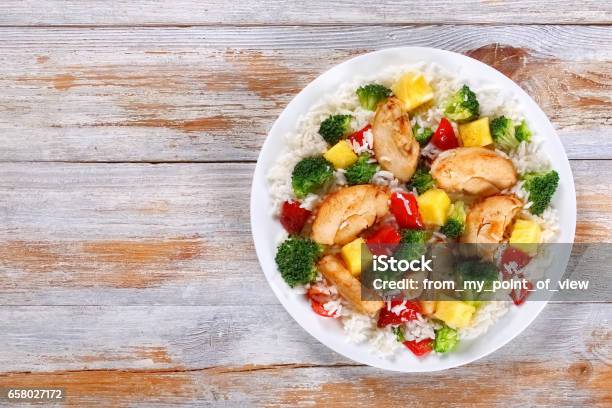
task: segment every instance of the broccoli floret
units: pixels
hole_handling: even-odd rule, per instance
[[[368,183],[377,171],[378,167],[375,163],[369,163],[370,158],[370,154],[362,154],[355,163],[346,169],[345,176],[347,181],[349,185],[363,184]]]
[[[532,214],[537,215],[541,215],[548,206],[558,186],[559,180],[559,174],[554,170],[546,172],[539,172],[529,173],[522,177],[524,181],[523,187],[529,194],[529,200],[533,203],[529,209]]]
[[[294,168],[292,174],[292,188],[297,198],[302,198],[321,187],[326,183],[333,178],[333,166],[322,156],[315,156],[302,159]]]
[[[464,86],[453,94],[447,103],[444,112],[447,117],[453,121],[460,123],[471,121],[477,119],[479,115],[479,103],[475,93],[466,85],[462,85]]]
[[[359,99],[360,105],[365,109],[372,111],[376,110],[378,104],[384,100],[391,95],[392,91],[388,88],[382,85],[378,84],[368,84],[357,89],[356,93]]]
[[[400,234],[401,238],[400,243],[394,255],[396,259],[412,260],[420,257],[426,253],[427,249],[426,243],[427,241],[427,235],[425,230],[419,230],[401,229]]]
[[[458,201],[452,205],[451,209],[450,214],[445,224],[441,227],[440,232],[450,238],[456,238],[463,234],[465,226],[466,215],[464,202]]]
[[[429,172],[425,168],[419,167],[415,172],[408,184],[409,189],[415,188],[418,194],[422,194],[426,191],[434,187],[435,185],[433,178]]]
[[[531,139],[532,134],[527,125],[525,120],[523,120],[520,125],[516,126],[515,129],[515,135],[516,139],[520,142],[524,141],[529,142]]]
[[[457,331],[447,326],[445,326],[435,331],[435,338],[433,344],[433,348],[435,352],[441,353],[445,353],[450,351],[455,348],[459,341]]]
[[[350,115],[331,115],[320,124],[319,133],[328,144],[333,145],[337,143],[346,135],[351,131],[350,123],[352,118]]]
[[[515,128],[511,120],[501,115],[500,117],[493,119],[490,124],[491,135],[496,145],[503,150],[513,150],[519,145],[519,141],[515,136]]]
[[[316,262],[323,252],[323,248],[313,240],[297,236],[292,236],[279,245],[275,258],[279,270],[283,278],[289,286],[293,287],[297,285],[309,283],[315,279],[317,275]]]
[[[404,342],[405,340],[405,335],[402,326],[395,326],[397,327],[392,327],[392,330],[395,336],[397,342]]]
[[[491,292],[485,292],[492,290],[494,282],[499,280],[499,273],[494,264],[484,261],[468,260],[459,263],[456,267],[457,279],[460,288],[464,288],[463,297],[464,300],[473,301],[477,302],[472,303],[475,307],[480,303],[479,300],[486,300],[491,294]],[[465,281],[476,282],[483,282],[482,293],[475,289],[467,289],[464,283]]]
[[[417,123],[412,127],[412,131],[415,138],[420,145],[423,146],[427,145],[432,136],[433,136],[434,132],[431,128],[424,127],[420,127]]]

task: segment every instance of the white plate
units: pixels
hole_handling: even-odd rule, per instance
[[[337,320],[316,316],[303,295],[298,295],[290,291],[277,270],[274,259],[278,235],[283,231],[280,223],[270,214],[271,205],[266,180],[266,174],[284,149],[283,137],[294,130],[299,116],[305,113],[325,95],[336,91],[341,84],[351,80],[356,76],[371,76],[389,66],[426,62],[438,63],[450,72],[461,72],[464,77],[492,82],[505,92],[513,94],[522,106],[523,111],[534,131],[545,138],[542,148],[561,177],[559,190],[555,196],[553,204],[558,209],[561,231],[558,242],[573,243],[576,218],[575,190],[571,171],[565,151],[552,125],[537,104],[515,83],[491,67],[471,58],[451,52],[436,49],[415,47],[403,47],[383,50],[359,56],[333,67],[313,81],[293,99],[273,125],[260,153],[253,179],[251,198],[251,226],[257,254],[266,278],[278,298],[288,312],[304,329],[327,347],[357,362],[384,369],[406,372],[424,372],[441,370],[466,364],[489,354],[506,344],[525,329],[545,307],[546,301],[528,302],[520,307],[514,307],[485,334],[475,340],[463,342],[451,353],[442,356],[434,355],[419,359],[406,350],[392,360],[377,356],[367,345],[349,344]]]

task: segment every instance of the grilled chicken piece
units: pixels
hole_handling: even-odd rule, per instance
[[[362,296],[362,289],[360,281],[351,274],[337,256],[331,255],[327,255],[320,260],[318,264],[318,268],[325,277],[327,279],[337,287],[339,294],[351,304],[356,310],[369,316],[373,316],[384,306],[384,302],[380,300],[361,300],[366,296]],[[372,292],[369,297],[375,299],[378,297],[375,292]]]
[[[467,214],[465,232],[460,239],[462,243],[487,244],[497,244],[502,242],[506,236],[508,228],[523,207],[523,201],[512,195],[497,195],[488,197],[483,200],[476,203],[472,206]]]
[[[321,244],[331,245],[336,244],[343,245],[353,240],[360,232],[374,224],[376,220],[388,213],[388,203],[389,195],[387,191],[379,187],[371,185],[358,185],[345,188],[329,195],[320,206],[312,226],[312,239]]]
[[[497,194],[501,191],[514,185],[517,181],[516,171],[511,161],[488,149],[477,147],[460,147],[440,154],[431,167],[431,173],[438,187],[449,193],[461,193],[479,196],[486,196]]]
[[[372,123],[373,143],[373,151],[382,169],[389,171],[398,179],[403,182],[409,181],[416,169],[420,150],[419,144],[415,139],[413,135],[410,120],[402,102],[398,99],[394,97],[389,97],[387,101],[379,106],[377,110]]]

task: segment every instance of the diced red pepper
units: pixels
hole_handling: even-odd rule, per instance
[[[501,271],[505,279],[509,279],[514,273],[524,268],[531,260],[531,256],[524,252],[509,245],[504,251],[501,257],[500,264]]]
[[[391,195],[390,202],[390,211],[395,217],[400,228],[417,229],[422,229],[424,225],[420,215],[417,202],[414,195],[410,193],[399,192],[395,192]]]
[[[363,145],[364,137],[364,133],[372,128],[370,124],[368,124],[360,130],[357,131],[349,135],[347,139],[352,144],[353,141],[357,143],[357,144],[361,146]],[[368,148],[372,148],[374,146],[370,146],[368,142]]]
[[[385,254],[390,255],[395,247],[400,242],[401,238],[399,231],[392,225],[384,225],[379,228],[365,240],[371,253],[375,255],[381,255]]]
[[[406,300],[406,309],[402,310],[398,315],[390,310],[385,306],[380,311],[377,326],[381,328],[390,324],[395,325],[408,321],[417,319],[417,314],[422,312],[419,302]],[[403,303],[403,300],[394,300],[390,303],[392,308]]]
[[[311,214],[311,211],[300,207],[300,203],[296,201],[288,201],[284,202],[281,210],[280,221],[284,228],[291,234],[296,234],[300,232]]]
[[[447,150],[459,147],[459,143],[451,123],[445,118],[442,118],[439,125],[431,139],[431,143],[432,143],[437,147],[442,150]]]
[[[427,354],[432,351],[433,347],[433,339],[425,339],[418,342],[413,340],[414,341],[406,341],[402,343],[417,356],[423,356]]]
[[[513,300],[514,304],[518,306],[525,302],[526,299],[531,292],[529,291],[533,289],[533,285],[531,281],[527,281],[525,285],[518,292],[514,289],[510,292],[510,296]]]
[[[307,296],[308,298],[322,304],[327,303],[331,298],[330,294],[323,291],[317,286],[312,286],[308,289]]]
[[[311,307],[314,312],[324,317],[335,317],[337,313],[331,313],[327,310],[324,308],[323,304],[320,303],[314,300],[311,300]]]

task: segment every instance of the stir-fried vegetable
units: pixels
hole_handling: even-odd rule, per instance
[[[413,194],[401,192],[395,192],[391,195],[390,202],[390,210],[396,219],[398,225],[402,228],[419,229],[423,228],[423,222],[418,208],[417,200]]]
[[[520,142],[524,141],[529,142],[531,139],[532,133],[528,127],[525,120],[523,120],[519,125],[515,127],[515,135],[516,139]]]
[[[442,353],[447,353],[457,346],[459,340],[457,331],[445,325],[440,329],[435,331],[435,339],[433,343],[433,348],[435,352]]]
[[[310,193],[315,191],[324,185],[333,178],[333,169],[331,164],[322,156],[315,156],[302,159],[294,168],[292,174],[292,187],[296,197],[303,198]]]
[[[429,172],[424,167],[419,167],[415,172],[412,178],[409,182],[407,186],[410,189],[415,188],[418,194],[422,194],[426,191],[430,189],[435,187],[435,184],[433,178]]]
[[[400,244],[394,255],[395,259],[413,260],[418,258],[426,253],[427,249],[427,233],[423,230],[404,229],[400,231],[401,240],[400,238]]]
[[[515,135],[515,128],[511,119],[504,116],[500,116],[491,121],[490,126],[491,135],[496,146],[504,150],[513,150],[520,144]]]
[[[337,144],[342,138],[351,132],[351,121],[352,117],[349,115],[332,115],[327,118],[320,124],[319,133],[328,144],[333,145]]]
[[[455,122],[462,123],[477,119],[479,115],[479,103],[475,94],[467,85],[463,85],[463,87],[456,91],[447,102],[444,112],[447,117]]]
[[[377,106],[388,97],[393,93],[389,88],[379,84],[368,84],[357,89],[356,93],[359,99],[360,105],[365,109],[372,111],[376,110]]]
[[[413,135],[417,141],[422,147],[428,144],[430,140],[434,133],[432,129],[427,127],[422,127],[417,124],[416,124],[412,127]]]
[[[537,172],[529,173],[523,177],[524,183],[523,187],[529,194],[529,199],[533,204],[529,209],[532,214],[537,215],[541,215],[548,206],[558,186],[559,180],[559,174],[554,170],[547,172]]]
[[[457,279],[459,287],[465,287],[463,282],[478,282],[482,283],[482,291],[467,289],[464,290],[463,294],[464,300],[471,301],[477,306],[480,302],[480,300],[486,300],[486,299],[493,287],[493,282],[498,281],[499,279],[499,274],[497,269],[494,264],[484,261],[468,260],[460,263],[456,266]]]
[[[346,169],[345,176],[347,181],[349,185],[362,184],[368,183],[377,171],[378,167],[376,163],[371,163],[369,162],[371,158],[369,154],[362,154],[355,163]]]
[[[445,118],[442,118],[438,126],[431,139],[431,143],[437,147],[442,150],[447,150],[459,147],[459,143],[458,141],[451,123]]]
[[[447,219],[445,224],[441,227],[440,232],[450,238],[456,238],[463,234],[465,227],[466,214],[465,210],[465,206],[462,201],[458,201],[451,205],[450,214]]]
[[[317,273],[316,262],[323,252],[323,247],[310,239],[297,236],[292,236],[279,245],[275,258],[277,265],[282,277],[287,283],[291,287],[312,282],[316,277]]]
[[[312,213],[311,211],[301,207],[300,203],[296,201],[285,201],[281,209],[280,220],[281,223],[288,233],[293,234],[299,233]]]

